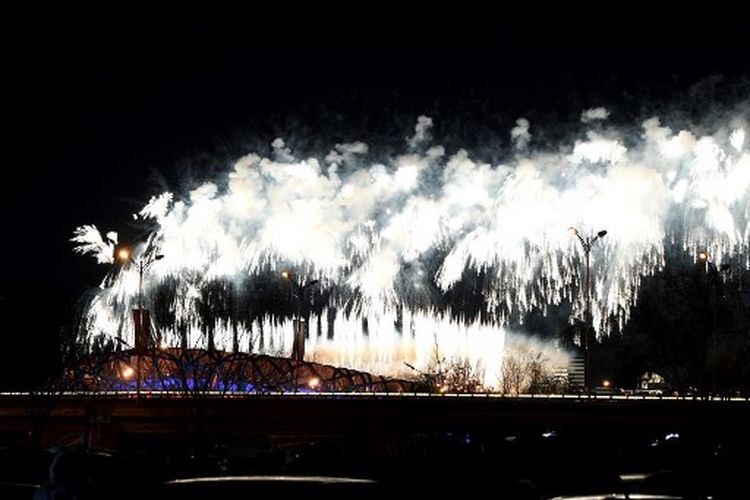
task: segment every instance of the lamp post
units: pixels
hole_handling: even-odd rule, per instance
[[[141,355],[147,346],[149,341],[149,320],[147,311],[143,310],[142,302],[143,294],[143,280],[144,270],[155,261],[163,258],[164,256],[160,254],[155,255],[149,260],[142,258],[136,263],[132,256],[132,251],[128,245],[121,243],[114,247],[114,259],[124,265],[131,263],[138,267],[139,276],[138,295],[138,307],[137,312],[133,312],[135,341],[136,361],[136,389],[137,399],[140,399],[141,385]]]
[[[581,336],[581,342],[584,349],[584,385],[585,389],[589,390],[591,385],[592,366],[593,336],[593,326],[591,310],[591,299],[590,258],[590,254],[592,246],[597,240],[603,238],[607,233],[606,229],[598,232],[593,236],[583,237],[577,228],[571,226],[569,230],[571,234],[577,237],[584,251],[585,257],[584,299],[585,303],[584,318],[584,335]]]
[[[719,293],[717,283],[717,276],[725,277],[724,272],[730,270],[731,266],[725,263],[717,267],[713,264],[713,272],[709,255],[707,251],[703,250],[698,252],[697,261],[703,266],[706,282],[706,307],[711,307],[711,322],[710,326],[711,330],[711,395],[716,395],[716,357],[717,343],[718,311]]]
[[[300,284],[291,270],[284,270],[281,274],[284,279],[290,282],[296,306],[296,318],[293,322],[294,336],[291,356],[293,360],[300,361],[304,361],[304,345],[305,329],[303,328],[302,307],[304,292],[320,281],[318,280],[313,280],[304,285]]]

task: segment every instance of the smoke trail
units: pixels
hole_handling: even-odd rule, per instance
[[[305,313],[311,313],[308,345],[317,357],[353,367],[395,373],[407,362],[423,361],[436,342],[446,345],[446,355],[466,357],[485,366],[489,385],[496,382],[504,335],[501,327],[530,312],[566,302],[573,303],[573,317],[581,317],[585,305],[582,291],[584,250],[568,230],[572,225],[587,237],[604,228],[609,233],[590,247],[594,322],[600,335],[627,321],[643,277],[663,267],[666,251],[673,247],[693,253],[701,248],[718,263],[732,256],[747,266],[750,231],[750,158],[745,141],[747,118],[742,113],[728,125],[706,129],[672,130],[655,117],[642,122],[635,138],[605,123],[610,111],[597,107],[581,113],[582,131],[572,142],[533,152],[528,121],[520,118],[511,133],[515,147],[504,164],[485,164],[463,149],[448,154],[442,146],[430,144],[431,119],[420,116],[407,151],[387,162],[372,162],[366,143],[337,144],[324,158],[298,158],[280,138],[273,141],[271,159],[252,152],[238,160],[224,179],[204,183],[182,198],[167,192],[152,198],[136,217],[157,227],[147,242],[133,252],[136,260],[158,253],[166,257],[150,264],[143,285],[161,335],[173,344],[288,353],[291,345],[290,317],[294,312],[293,290],[278,277],[281,269],[292,269],[302,284],[317,278],[321,284],[302,297]],[[138,274],[133,265],[118,274],[112,287],[102,287],[87,309],[85,330],[90,335],[132,337],[128,313],[138,293]],[[106,243],[92,225],[75,230],[76,251],[93,255],[102,263],[111,262],[112,243]]]

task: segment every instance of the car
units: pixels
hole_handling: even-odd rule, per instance
[[[249,475],[245,476],[231,476],[199,477],[173,480],[164,482],[156,486],[150,497],[165,499],[201,499],[205,498],[242,499],[257,497],[266,497],[280,499],[298,499],[302,497],[343,499],[358,498],[380,498],[382,493],[381,485],[374,480],[358,478],[322,476],[259,475]]]

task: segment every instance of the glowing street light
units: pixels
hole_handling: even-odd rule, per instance
[[[151,259],[147,260],[144,258],[139,259],[137,264],[132,257],[132,250],[126,243],[120,243],[115,246],[113,254],[114,259],[122,265],[132,264],[138,266],[139,277],[138,296],[138,307],[137,311],[133,311],[135,342],[136,360],[136,380],[137,398],[140,399],[141,385],[141,355],[148,345],[150,338],[148,312],[143,310],[142,300],[143,294],[143,278],[144,270],[155,261],[164,258],[161,254],[153,255]]]
[[[131,261],[131,252],[130,248],[124,245],[119,245],[115,253],[116,259],[122,262],[127,262]]]
[[[304,361],[304,346],[305,330],[302,315],[302,303],[305,291],[320,282],[317,280],[313,280],[302,286],[296,279],[292,270],[285,269],[281,273],[282,278],[290,282],[292,287],[292,292],[296,305],[296,318],[293,322],[294,330],[294,337],[292,349],[292,359],[298,361]]]
[[[569,230],[572,235],[577,237],[584,251],[585,257],[585,268],[584,291],[585,304],[584,319],[584,334],[581,339],[582,346],[584,350],[584,385],[586,390],[590,389],[590,384],[592,372],[592,355],[594,339],[593,338],[593,324],[591,310],[591,300],[590,257],[590,253],[592,246],[597,240],[602,238],[607,234],[607,230],[601,230],[593,236],[583,237],[578,229],[570,226]]]
[[[133,368],[129,366],[125,366],[122,370],[122,377],[127,380],[128,380],[133,377],[134,372]]]

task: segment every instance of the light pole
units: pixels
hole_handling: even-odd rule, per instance
[[[718,311],[719,293],[717,283],[717,275],[724,277],[724,273],[732,267],[729,264],[723,263],[718,268],[713,264],[713,272],[711,272],[711,262],[707,251],[703,250],[698,252],[697,259],[699,263],[703,266],[706,280],[706,308],[711,307],[711,393],[714,397],[716,393],[716,357],[717,343]]]
[[[294,299],[296,304],[296,318],[293,322],[294,336],[291,356],[293,360],[300,361],[304,361],[304,348],[305,328],[303,328],[302,307],[304,292],[320,281],[318,280],[313,280],[304,285],[300,284],[291,270],[284,270],[281,274],[284,279],[290,282]]]
[[[607,234],[607,230],[601,230],[593,236],[583,237],[577,228],[571,226],[569,230],[571,234],[577,237],[582,246],[585,256],[584,301],[585,299],[584,324],[584,333],[581,337],[581,342],[584,349],[584,385],[585,389],[589,390],[591,385],[592,366],[593,336],[593,326],[591,310],[591,299],[590,258],[590,254],[592,246],[597,240],[602,238]]]
[[[132,252],[129,246],[122,242],[114,247],[114,259],[124,265],[131,263],[138,267],[139,276],[138,297],[138,309],[133,311],[135,341],[136,361],[136,379],[137,399],[140,399],[141,385],[141,355],[148,345],[150,339],[148,311],[144,311],[142,305],[143,292],[142,291],[144,270],[155,261],[163,258],[164,256],[160,254],[155,255],[149,260],[142,258],[136,263],[132,256]]]

